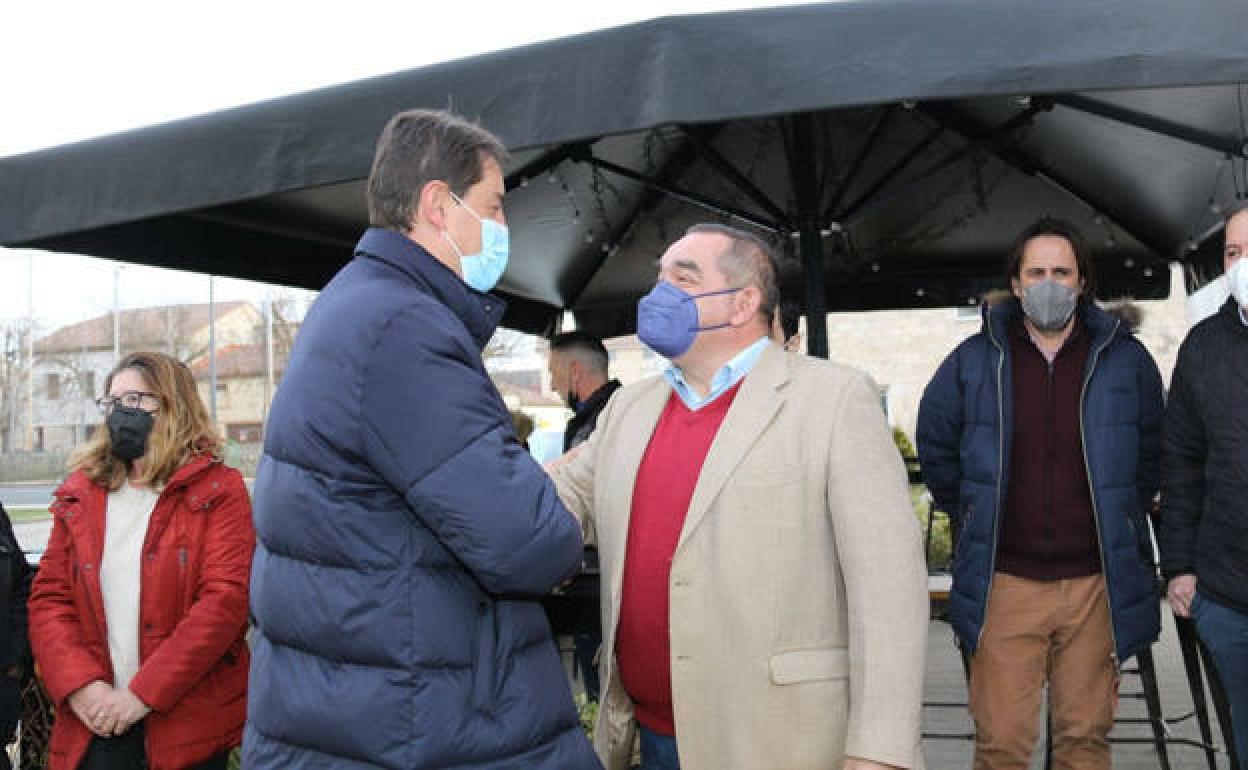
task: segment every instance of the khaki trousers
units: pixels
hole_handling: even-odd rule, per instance
[[[999,572],[994,575],[983,633],[971,664],[970,709],[976,724],[975,770],[1027,769],[1036,746],[1045,682],[1049,688],[1054,770],[1098,770],[1111,767],[1108,734],[1113,725],[1118,673],[1114,653],[1110,615],[1103,575],[1053,581],[1034,581]]]

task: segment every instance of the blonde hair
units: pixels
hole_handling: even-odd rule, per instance
[[[178,469],[197,456],[206,454],[220,461],[223,442],[214,427],[196,387],[193,375],[185,364],[165,354],[157,352],[137,352],[125,356],[107,376],[104,387],[107,394],[116,375],[131,369],[140,375],[147,390],[155,394],[160,403],[148,441],[142,474],[134,480],[142,485],[164,485]],[[105,425],[99,425],[89,440],[74,450],[68,464],[70,472],[81,471],[94,482],[116,491],[127,478],[127,464],[112,454],[110,434]]]

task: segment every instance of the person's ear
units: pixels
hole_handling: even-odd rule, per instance
[[[418,199],[417,211],[415,215],[418,221],[423,220],[440,232],[446,229],[446,219],[447,203],[450,199],[449,188],[442,180],[431,180],[422,187]]]
[[[746,286],[734,295],[734,313],[730,322],[735,326],[741,326],[749,322],[759,314],[761,306],[761,292],[756,286]]]

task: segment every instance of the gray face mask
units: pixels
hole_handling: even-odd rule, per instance
[[[1049,279],[1028,287],[1024,290],[1021,302],[1024,313],[1034,326],[1041,331],[1050,332],[1059,330],[1066,326],[1075,310],[1077,298],[1077,291]]]

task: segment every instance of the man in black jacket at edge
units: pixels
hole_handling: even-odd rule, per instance
[[[1180,348],[1171,386],[1165,421],[1162,507],[1159,541],[1163,574],[1168,581],[1168,601],[1176,616],[1193,618],[1199,636],[1208,648],[1231,703],[1232,730],[1239,768],[1248,768],[1248,456],[1248,258],[1248,202],[1240,202],[1226,213],[1224,263],[1231,296],[1219,312],[1193,327]]]
[[[14,740],[19,718],[21,680],[30,668],[30,648],[28,640],[27,605],[33,573],[16,538],[7,511],[0,505],[0,716],[0,748]],[[12,766],[7,752],[0,750],[0,770],[8,770]]]

